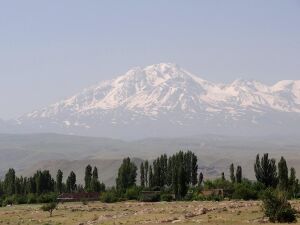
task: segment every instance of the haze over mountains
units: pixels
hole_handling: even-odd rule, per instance
[[[10,121],[0,122],[1,132],[33,133],[48,132],[121,138],[167,137],[197,135],[208,133],[234,135],[240,135],[291,134],[299,132],[300,116],[300,80],[283,80],[271,86],[263,84],[258,81],[236,80],[230,84],[218,84],[204,80],[174,64],[168,63],[160,63],[143,68],[137,67],[130,70],[123,75],[109,81],[105,81],[86,89],[79,93],[69,98],[39,110],[34,111]]]

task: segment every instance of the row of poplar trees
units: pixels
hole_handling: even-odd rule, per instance
[[[169,157],[165,153],[153,161],[151,166],[148,161],[141,163],[140,169],[140,173],[141,187],[152,188],[158,187],[159,188],[168,187],[172,188],[173,192],[176,196],[178,198],[184,197],[188,191],[188,187],[197,185],[198,181],[198,172],[197,157],[194,153],[190,151],[186,152],[181,151]]]
[[[85,186],[77,185],[76,182],[76,175],[72,170],[67,178],[65,184],[63,181],[63,172],[60,170],[57,171],[56,179],[53,178],[48,170],[38,170],[33,176],[29,177],[20,177],[16,176],[15,170],[11,168],[7,172],[3,181],[0,181],[0,195],[12,195],[16,194],[25,195],[31,193],[38,195],[53,192],[61,193],[64,192],[76,192],[80,191],[95,192],[99,192],[105,190],[105,185],[99,182],[98,175],[98,171],[96,166],[92,171],[92,166],[88,165],[85,171]]]
[[[299,181],[296,177],[296,171],[292,166],[290,169],[290,173],[288,168],[287,163],[284,157],[281,157],[280,161],[276,165],[276,160],[272,158],[270,159],[267,153],[260,158],[259,153],[256,157],[256,161],[254,165],[254,168],[256,179],[267,187],[278,188],[283,191],[291,192],[293,195],[297,194],[299,187]]]

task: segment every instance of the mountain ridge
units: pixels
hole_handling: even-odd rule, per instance
[[[280,129],[281,125],[287,127],[291,124],[300,121],[300,80],[282,80],[271,86],[266,85],[258,81],[251,81],[238,79],[229,84],[218,84],[202,79],[173,63],[162,63],[149,66],[133,68],[123,75],[111,80],[101,82],[75,95],[44,108],[24,115],[18,118],[11,123],[12,130],[29,130],[39,132],[59,132],[71,134],[94,134],[99,132],[100,137],[104,133],[100,130],[104,127],[109,130],[108,136],[118,133],[115,137],[120,137],[128,128],[136,129],[139,135],[143,129],[145,137],[167,133],[171,130],[186,127],[185,129],[190,134],[206,133],[221,130],[225,133],[229,130],[239,129],[248,130],[256,130],[265,127]],[[194,125],[200,125],[210,128],[200,130]],[[145,132],[149,127],[152,132]]]

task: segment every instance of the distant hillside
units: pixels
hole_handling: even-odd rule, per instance
[[[132,141],[125,141],[113,139],[53,134],[34,134],[22,135],[0,134],[0,176],[4,174],[7,169],[11,167],[15,168],[19,174],[30,175],[37,169],[48,169],[54,173],[60,168],[64,171],[65,176],[72,170],[76,171],[79,181],[82,181],[84,171],[84,167],[89,164],[98,166],[100,178],[110,185],[114,183],[117,169],[124,157],[129,156],[135,159],[138,164],[145,159],[153,159],[163,153],[171,154],[180,150],[191,150],[196,153],[198,157],[200,170],[203,171],[206,177],[211,177],[220,176],[221,172],[227,173],[229,164],[233,163],[242,165],[246,177],[253,178],[253,162],[257,153],[269,152],[272,157],[278,158],[283,154],[286,158],[290,166],[294,166],[300,175],[300,138],[296,137],[271,136],[258,138],[256,137],[236,137],[209,135],[174,138],[154,138]]]

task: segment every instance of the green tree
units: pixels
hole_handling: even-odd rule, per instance
[[[222,172],[221,177],[222,181],[225,181],[226,180],[224,172]]]
[[[153,174],[152,180],[153,184],[153,186],[159,186],[160,180],[160,171],[161,171],[160,169],[159,158],[157,159],[155,159],[152,164]]]
[[[43,170],[45,171],[37,170],[33,177],[35,184],[35,190],[37,194],[40,194],[49,192],[54,191],[55,186],[54,183],[55,183],[51,176],[50,172],[47,170]]]
[[[84,187],[86,191],[91,191],[91,187],[92,175],[92,169],[91,165],[88,165],[85,170],[85,175],[84,179],[85,183],[85,187]]]
[[[172,185],[173,169],[173,157],[169,157],[168,159],[167,168],[167,175],[166,182],[168,186],[171,186]]]
[[[140,177],[141,187],[145,187],[145,174],[144,163],[142,162],[140,166]]]
[[[4,185],[4,190],[5,194],[10,195],[16,194],[15,193],[15,179],[16,181],[15,170],[12,168],[10,168],[6,174],[5,177],[3,187]]]
[[[75,192],[76,190],[76,174],[72,171],[71,171],[69,176],[68,177],[66,183],[68,193],[69,192]]]
[[[236,177],[236,181],[237,183],[241,183],[242,181],[242,167],[241,166],[237,166]]]
[[[92,178],[90,186],[90,191],[95,192],[99,192],[103,191],[103,187],[101,186],[104,185],[100,183],[98,175],[98,170],[96,166],[95,166],[92,173]]]
[[[191,178],[191,182],[194,187],[196,185],[198,180],[197,181],[198,175],[198,171],[197,156],[193,153],[191,153],[191,159],[192,157],[191,161],[192,165]]]
[[[149,186],[151,189],[154,185],[153,184],[153,174],[152,167],[150,164],[149,169]]]
[[[278,185],[280,189],[285,191],[288,190],[288,184],[289,180],[288,175],[288,169],[286,161],[282,156],[281,158],[278,164]]]
[[[125,192],[127,188],[134,186],[136,183],[137,169],[136,165],[132,162],[131,161],[129,157],[123,160],[123,162],[118,171],[118,176],[116,180],[116,184],[117,188],[118,191]]]
[[[235,183],[235,177],[234,170],[234,166],[233,162],[230,166],[230,179],[232,183]]]
[[[95,166],[92,173],[92,179],[97,180],[98,180],[99,176],[98,178],[98,170],[96,166]]]
[[[41,209],[44,211],[46,211],[50,213],[50,217],[52,217],[53,210],[54,211],[57,207],[57,203],[53,202],[49,203],[48,203],[42,206]]]
[[[202,186],[204,177],[202,172],[201,171],[199,175],[198,186],[201,187]]]
[[[259,153],[256,157],[256,161],[254,165],[255,176],[256,176],[257,181],[262,183],[263,184],[267,187],[276,187],[278,182],[277,173],[276,160],[274,159],[269,159],[268,154],[269,153],[265,153],[261,159],[260,158]]]
[[[187,186],[188,181],[187,180],[187,176],[186,172],[183,167],[182,164],[180,167],[179,165],[178,176],[178,195],[179,199],[182,199],[187,194],[188,188],[188,184]]]
[[[268,189],[264,192],[263,199],[263,208],[265,215],[265,216],[269,218],[270,222],[289,223],[296,222],[296,214],[297,214],[296,210],[292,208],[291,204],[288,202],[286,192],[282,191],[277,191],[279,190],[273,191],[272,189]]]
[[[144,165],[145,175],[145,186],[148,187],[149,185],[149,164],[148,160],[146,160]]]
[[[58,193],[62,193],[63,187],[63,181],[62,183],[63,177],[63,173],[60,169],[57,171],[56,180],[56,189]]]
[[[190,155],[192,154],[179,151],[181,152],[179,152],[172,156],[172,186],[171,184],[174,193],[177,199],[182,199],[186,195],[188,188],[188,186],[191,181],[191,167],[188,167],[187,165],[191,158]]]
[[[296,172],[294,168],[292,166],[290,170],[289,185],[289,191],[294,198],[296,197],[296,195],[299,191],[299,181],[296,177]]]

